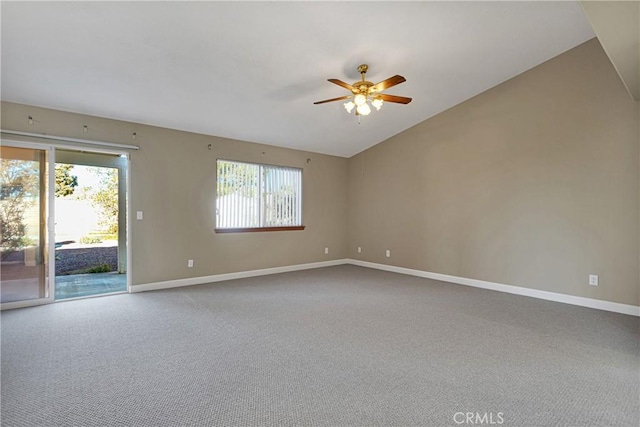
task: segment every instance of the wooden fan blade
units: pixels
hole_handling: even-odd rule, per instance
[[[352,97],[348,95],[349,96],[344,96],[326,100],[314,102],[314,104],[321,104],[329,102],[337,101],[347,99]]]
[[[375,92],[375,93],[383,91],[398,84],[405,82],[407,80],[402,76],[396,75],[389,78],[372,86],[369,90],[371,92]]]
[[[328,81],[345,88],[351,91],[353,91],[353,86],[342,81],[337,79],[328,79]]]
[[[405,97],[392,95],[384,94],[377,94],[376,97],[382,99],[383,101],[396,103],[407,104],[411,102],[412,98]]]

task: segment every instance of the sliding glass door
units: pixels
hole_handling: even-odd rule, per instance
[[[49,261],[49,243],[47,222],[49,202],[49,158],[52,154],[52,150],[3,145],[0,149],[0,225],[1,237],[0,300],[2,304],[9,303],[19,304],[23,302],[37,303],[51,301]]]
[[[23,307],[67,299],[126,292],[128,288],[127,271],[127,180],[128,158],[125,152],[78,150],[66,146],[46,145],[25,141],[8,141],[3,139],[0,148],[0,252],[1,256],[0,277],[0,309]]]

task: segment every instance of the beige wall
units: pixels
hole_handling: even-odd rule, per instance
[[[640,149],[640,106],[631,100],[599,43],[595,39],[412,128],[348,160],[335,157],[2,102],[2,128],[139,145],[131,157],[131,211],[144,210],[144,221],[132,221],[132,280],[136,284],[344,258],[351,258],[634,305],[640,305]],[[213,234],[215,160],[219,158],[295,166],[304,169],[304,222],[308,229],[301,232]],[[587,274],[599,274],[600,287],[587,285]],[[195,268],[186,268],[187,259],[195,259]],[[35,125],[27,125],[28,115],[34,116]],[[384,249],[391,249],[391,258],[384,257]],[[82,133],[82,125],[89,126],[89,133]]]
[[[349,257],[356,259],[640,306],[640,249],[639,104],[632,101],[598,41],[594,39],[523,74],[430,119],[349,159]],[[600,275],[599,287],[588,286],[588,274]],[[391,258],[385,258],[384,249],[391,249]]]
[[[604,49],[628,90],[630,94],[636,101],[640,101],[640,1],[591,1],[580,1],[583,10]]]
[[[131,212],[144,211],[144,221],[131,221],[132,284],[138,284],[345,258],[347,245],[346,219],[347,215],[347,159],[172,130],[3,102],[2,107],[2,128],[6,129],[139,145],[140,151],[131,151]],[[215,167],[217,158],[291,166],[303,168],[303,221],[306,229],[301,231],[224,234],[215,234]],[[187,268],[187,259],[194,259],[194,268]],[[28,125],[27,116],[34,117],[34,125]],[[81,131],[84,125],[88,125],[89,133]],[[138,134],[135,141],[130,137],[134,131]],[[330,247],[329,255],[324,254],[324,247]]]

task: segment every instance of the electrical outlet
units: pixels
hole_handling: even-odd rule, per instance
[[[598,275],[589,275],[589,285],[594,286],[598,286]]]
[[[385,254],[387,258],[390,258],[391,256],[391,251],[387,249]]]
[[[326,254],[330,253],[329,252],[329,248],[327,247],[325,247],[324,252]]]
[[[136,214],[136,219],[139,220],[143,220],[143,211],[137,211]]]
[[[360,253],[362,252],[362,248],[361,247],[357,247],[357,252]]]
[[[192,268],[194,265],[194,261],[192,260],[188,260],[188,268]]]

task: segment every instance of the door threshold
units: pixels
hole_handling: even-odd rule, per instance
[[[130,292],[126,291],[117,291],[115,292],[104,293],[93,295],[91,295],[76,297],[69,298],[59,299],[54,300],[55,303],[80,300],[94,298],[124,294],[128,294]]]

